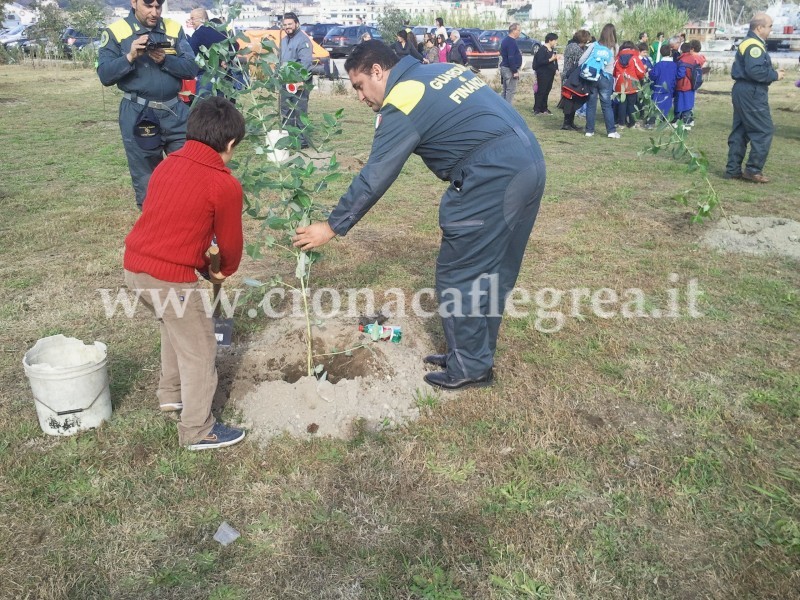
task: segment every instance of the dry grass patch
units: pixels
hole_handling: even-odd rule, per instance
[[[4,99],[0,121],[7,140],[0,148],[0,199],[7,209],[0,249],[0,319],[7,333],[0,358],[0,489],[0,569],[7,597],[68,598],[490,598],[789,598],[797,587],[800,528],[798,457],[800,288],[797,263],[786,258],[725,255],[700,247],[704,226],[690,226],[688,212],[670,199],[693,182],[683,167],[662,156],[636,157],[646,140],[644,132],[625,132],[621,141],[560,132],[560,119],[532,118],[530,94],[518,94],[516,103],[542,142],[548,162],[548,188],[518,284],[534,294],[546,286],[562,292],[563,327],[547,335],[539,329],[550,322],[530,304],[530,315],[506,318],[500,335],[496,387],[450,396],[419,394],[420,421],[382,433],[357,427],[352,441],[275,439],[265,448],[250,442],[216,454],[192,454],[177,447],[174,422],[156,413],[153,393],[158,373],[157,331],[148,317],[106,320],[96,289],[121,286],[122,241],[136,215],[121,143],[115,127],[117,95],[101,89],[92,72],[0,67]],[[433,283],[440,183],[414,158],[386,196],[350,235],[329,247],[315,270],[317,286],[401,289],[408,295]],[[20,360],[38,337],[58,333],[107,342],[115,414],[101,429],[68,439],[46,438],[39,430]],[[726,212],[747,216],[774,215],[800,221],[795,171],[798,130],[786,108],[796,104],[788,83],[771,90],[777,133],[767,168],[774,182],[762,187],[721,180],[731,108],[725,94],[700,94],[693,141],[708,154]],[[347,114],[338,148],[343,169],[354,174],[370,153],[373,115],[350,96],[313,94],[312,115],[344,106]],[[600,318],[585,299],[577,302],[580,316],[572,316],[572,288],[642,289],[647,313],[668,309],[673,288],[681,311],[676,318]],[[246,276],[261,278],[290,269],[276,254],[261,261],[246,260],[234,284]],[[243,534],[225,549],[211,539],[223,519]],[[697,279],[699,319],[685,312],[689,280]],[[261,321],[236,318],[239,340],[266,325]],[[434,348],[443,343],[437,322],[430,320],[423,333]],[[333,204],[347,186],[347,176],[325,198]],[[707,89],[723,93],[731,84],[720,76]]]

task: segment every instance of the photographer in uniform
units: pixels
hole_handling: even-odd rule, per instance
[[[113,23],[103,31],[98,57],[98,76],[104,86],[116,85],[124,92],[119,111],[119,123],[137,204],[141,210],[151,173],[166,155],[184,146],[189,108],[177,97],[184,79],[194,79],[198,69],[190,45],[180,24],[172,20],[160,18],[164,0],[131,0],[131,10],[128,16]]]

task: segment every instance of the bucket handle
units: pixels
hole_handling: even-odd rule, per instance
[[[34,397],[35,400],[40,403],[58,416],[62,416],[79,413],[84,411],[90,409],[96,401],[103,393],[108,387],[109,389],[110,382],[107,382],[103,388],[99,392],[88,406],[84,408],[73,409],[64,411],[57,411],[44,402],[40,399],[35,396]]]

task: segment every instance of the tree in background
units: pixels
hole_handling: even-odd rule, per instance
[[[657,32],[664,32],[667,37],[675,35],[682,31],[689,20],[688,12],[676,8],[668,4],[662,4],[654,9],[646,9],[640,5],[627,10],[621,11],[615,24],[617,29],[618,39],[620,43],[625,40],[637,41],[639,32],[647,32],[653,39]],[[593,34],[598,35],[601,24]]]
[[[109,14],[106,5],[100,0],[71,0],[66,11],[70,26],[83,33],[92,40],[99,39],[99,31],[105,23]]]
[[[406,11],[395,8],[391,6],[387,6],[383,13],[378,19],[378,29],[387,45],[394,43],[397,32],[404,28],[406,22],[414,25],[417,23],[411,23],[411,15]]]
[[[39,18],[37,22],[30,27],[32,39],[38,39],[45,38],[52,47],[59,47],[61,36],[67,25],[67,21],[65,15],[56,4],[46,4],[36,1],[31,4],[32,9],[38,10]]]
[[[568,41],[574,32],[582,28],[585,20],[580,7],[576,6],[571,6],[567,8],[559,10],[556,19],[556,30],[560,33],[561,37]]]

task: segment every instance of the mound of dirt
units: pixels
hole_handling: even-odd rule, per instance
[[[373,342],[369,336],[358,331],[356,319],[328,319],[324,325],[312,327],[314,343],[314,364],[322,364],[327,375],[319,380],[307,374],[305,320],[285,318],[270,322],[266,329],[243,345],[218,356],[220,387],[233,407],[241,411],[243,424],[253,436],[263,441],[284,433],[297,437],[326,436],[348,439],[361,427],[377,430],[416,419],[420,415],[415,400],[420,395],[435,393],[422,379],[426,371],[421,359],[432,351],[430,337],[419,323],[408,318],[391,320],[388,324],[402,326],[402,340],[398,343],[387,341]]]
[[[800,259],[800,222],[778,217],[748,217],[732,216],[727,219],[721,219],[715,228],[707,231],[702,242],[706,246],[724,251],[757,255],[777,255]]]

